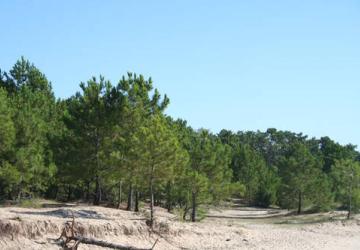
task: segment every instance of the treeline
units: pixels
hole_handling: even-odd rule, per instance
[[[150,224],[153,220],[153,205],[164,206],[170,211],[175,208],[182,210],[184,219],[196,220],[199,205],[216,204],[232,196],[244,198],[249,204],[263,206],[277,205],[283,208],[294,209],[301,213],[304,209],[318,211],[340,207],[357,212],[360,206],[360,157],[354,145],[343,146],[326,137],[317,139],[294,133],[269,129],[265,132],[232,132],[225,129],[216,135],[205,129],[194,130],[183,120],[175,120],[163,113],[170,102],[166,95],[162,96],[153,86],[152,80],[139,75],[129,73],[116,84],[112,84],[103,77],[95,78],[80,84],[81,91],[67,99],[56,99],[49,81],[33,64],[21,57],[9,72],[0,71],[0,199],[19,200],[36,196],[64,201],[77,200],[92,201],[96,206],[104,202],[118,206],[126,202],[128,210],[138,211],[141,202],[150,203]]]

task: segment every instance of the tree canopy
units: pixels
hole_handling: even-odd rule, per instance
[[[42,72],[26,59],[20,58],[9,72],[0,71],[0,199],[18,200],[36,196],[64,201],[71,200],[82,200],[97,205],[105,203],[121,207],[123,194],[127,197],[127,210],[138,210],[140,201],[151,205],[150,223],[153,223],[153,209],[154,205],[166,207],[170,211],[177,208],[183,211],[183,218],[195,221],[199,218],[199,208],[212,204],[218,204],[233,196],[241,198],[251,205],[270,206],[293,209],[300,213],[306,210],[327,210],[337,207],[348,208],[349,216],[360,209],[359,173],[360,155],[353,144],[342,145],[326,137],[309,139],[306,135],[270,128],[265,131],[239,131],[221,130],[217,135],[206,129],[193,129],[185,120],[175,119],[164,113],[170,102],[169,98],[153,87],[152,79],[129,72],[114,84],[102,77],[94,77],[80,84],[80,91],[65,99],[56,99],[50,82]]]

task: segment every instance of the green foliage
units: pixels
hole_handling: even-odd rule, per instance
[[[244,185],[242,183],[238,182],[232,182],[230,185],[230,195],[233,197],[243,197],[245,194],[245,189],[246,189]]]
[[[260,175],[258,186],[258,188],[255,199],[257,205],[265,207],[269,207],[271,205],[276,204],[277,200],[277,192],[280,186],[281,182],[281,180],[274,169],[265,167],[261,171],[259,175]]]
[[[2,156],[8,152],[11,148],[13,145],[15,138],[15,128],[13,120],[13,109],[11,108],[9,99],[8,99],[6,91],[4,89],[0,88],[0,120],[1,124],[0,129],[0,156]]]
[[[281,162],[279,168],[282,181],[280,192],[280,203],[283,207],[290,208],[297,208],[298,214],[302,211],[304,204],[313,203],[316,199],[317,206],[320,207],[326,206],[328,204],[318,204],[321,200],[317,199],[314,190],[320,191],[324,197],[328,197],[330,191],[327,184],[323,185],[326,180],[325,175],[322,174],[320,162],[311,154],[309,150],[304,144],[296,143],[290,153],[288,158],[284,158]],[[329,199],[323,199],[322,201],[327,202]]]
[[[332,186],[331,185],[331,181],[327,174],[323,173],[321,173],[315,181],[314,185],[317,191],[313,193],[312,201],[313,205],[313,210],[317,212],[320,211],[329,211],[334,205],[334,195],[332,191],[331,190]]]
[[[325,211],[338,204],[352,212],[357,212],[360,206],[359,167],[360,155],[354,145],[341,145],[326,137],[318,139],[287,131],[281,131],[271,128],[264,132],[258,131],[234,132],[223,129],[217,136],[205,129],[193,130],[184,119],[175,120],[164,114],[170,99],[153,88],[153,79],[132,73],[123,76],[115,86],[101,76],[80,84],[81,91],[68,99],[56,100],[46,76],[30,62],[21,57],[9,72],[0,71],[0,199],[18,199],[32,197],[49,197],[60,200],[81,199],[88,201],[92,198],[95,205],[103,201],[119,205],[126,195],[131,210],[134,197],[137,205],[148,201],[175,211],[182,210],[182,218],[190,218],[194,221],[203,217],[202,210],[209,204],[215,205],[232,196],[245,199],[251,204],[262,206],[278,205],[283,208],[296,209],[300,212],[305,208],[315,211]]]
[[[24,199],[20,201],[19,206],[25,208],[41,208],[41,204],[39,199]]]
[[[230,158],[230,149],[227,145],[222,144],[220,140],[206,130],[199,130],[198,132],[194,132],[187,134],[190,136],[187,150],[188,150],[190,156],[190,160],[187,171],[184,179],[188,187],[188,193],[184,196],[188,198],[185,203],[185,208],[192,207],[192,220],[195,221],[197,205],[207,203],[210,201],[217,202],[220,200],[228,197],[230,193],[230,183],[232,176],[232,174],[229,168]],[[191,206],[189,203],[189,199],[191,199]]]
[[[320,140],[319,144],[320,146],[320,150],[322,154],[324,163],[323,165],[323,169],[326,173],[330,172],[332,167],[335,163],[336,161],[346,159],[354,159],[358,156],[358,152],[354,151],[356,147],[350,144],[345,146],[341,146],[341,145],[333,141],[328,137],[322,137]]]
[[[17,191],[16,188],[20,183],[21,178],[20,180],[21,175],[17,168],[7,162],[3,163],[0,169],[0,182],[1,186],[0,187],[3,193],[8,195],[7,199],[8,198],[12,198],[13,194]]]
[[[180,147],[176,137],[166,123],[163,117],[159,115],[154,115],[140,128],[136,137],[138,145],[140,161],[142,175],[141,176],[147,180],[152,180],[156,182],[158,186],[162,184],[166,184],[167,181],[173,179],[174,169],[176,167],[181,169],[187,162],[187,153]]]
[[[334,184],[335,194],[338,200],[342,202],[342,204],[349,210],[349,216],[351,212],[358,212],[360,208],[359,191],[360,193],[360,166],[359,162],[356,162],[352,160],[347,159],[345,160],[337,160],[332,167],[331,177],[333,178]]]
[[[264,160],[260,156],[260,155],[251,149],[248,145],[243,145],[240,149],[238,161],[239,165],[239,180],[245,185],[246,189],[246,197],[249,203],[253,202],[257,193],[259,192],[260,174],[266,169]]]
[[[11,118],[13,123],[9,122],[10,115],[1,119],[8,120],[2,128],[7,130],[8,140],[13,140],[13,146],[4,157],[12,167],[7,166],[2,172],[8,172],[19,173],[20,177],[16,181],[10,177],[11,181],[6,181],[8,186],[6,190],[13,192],[16,190],[18,198],[21,198],[23,193],[41,193],[47,188],[47,184],[54,174],[56,170],[53,160],[52,150],[50,146],[50,138],[55,132],[54,125],[57,121],[54,118],[55,99],[51,89],[51,85],[46,78],[38,69],[23,58],[20,59],[10,71],[10,75],[6,74],[6,80],[1,81],[2,87],[7,90],[7,94],[10,100],[9,102],[13,109],[7,110],[12,113]],[[13,196],[9,192],[7,196]]]

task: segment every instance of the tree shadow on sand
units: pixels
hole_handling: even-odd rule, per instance
[[[80,210],[60,209],[55,209],[57,210],[45,211],[10,211],[13,213],[19,214],[34,215],[47,216],[51,216],[61,218],[72,218],[73,216],[76,218],[96,219],[105,220],[110,220],[101,214],[100,214],[95,211],[89,210]]]

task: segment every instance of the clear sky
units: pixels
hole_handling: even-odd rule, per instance
[[[167,93],[172,101],[167,114],[185,119],[195,128],[204,127],[216,132],[223,128],[235,130],[264,130],[269,127],[299,132],[318,137],[327,135],[343,144],[350,143],[360,145],[360,2],[343,0],[275,1],[221,1],[147,1],[34,1],[24,0],[20,1],[0,1],[1,36],[0,41],[0,68],[7,71],[22,54],[33,63],[52,81],[56,96],[64,98],[73,95],[79,88],[79,82],[88,80],[91,76],[102,74],[114,83],[129,70],[153,77],[154,83],[161,93]]]

